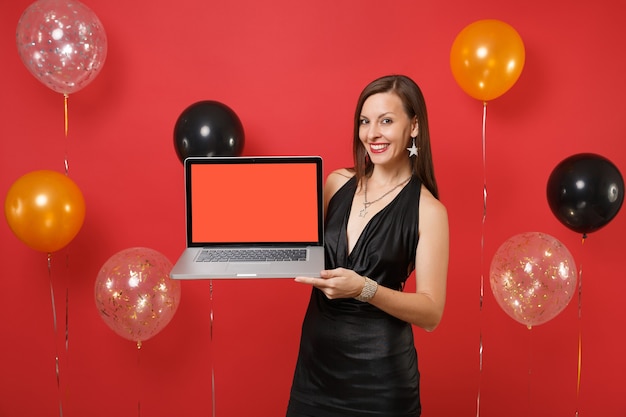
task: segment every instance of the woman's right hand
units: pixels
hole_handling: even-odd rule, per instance
[[[338,268],[330,270],[325,270],[321,271],[321,278],[301,277],[296,277],[295,281],[301,283],[307,284],[319,289],[330,299],[353,298],[361,294],[365,283],[365,277],[362,276],[351,270],[343,268]]]

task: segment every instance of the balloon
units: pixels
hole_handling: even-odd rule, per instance
[[[33,249],[49,253],[54,252],[64,247],[72,241],[82,227],[85,216],[85,204],[83,196],[77,185],[67,176],[54,171],[41,170],[25,174],[12,184],[8,192],[5,201],[5,215],[10,228],[19,239]]]
[[[31,73],[46,86],[59,93],[70,94],[78,91],[90,83],[102,69],[107,53],[107,38],[102,24],[93,11],[77,0],[38,0],[29,6],[23,13],[19,20],[16,33],[16,41],[19,54],[24,64]]]
[[[569,157],[560,162],[554,169],[550,175],[547,184],[547,198],[549,206],[552,212],[561,223],[573,231],[585,234],[598,230],[612,220],[620,210],[624,199],[624,181],[617,167],[603,156],[589,153],[581,153]]]
[[[498,20],[488,19],[474,22],[466,27],[458,34],[453,43],[450,54],[450,63],[453,76],[461,88],[472,97],[483,101],[487,101],[497,98],[509,90],[517,81],[522,71],[525,60],[525,50],[523,42],[518,33],[510,25]]]
[[[181,289],[180,282],[168,278],[173,265],[164,255],[152,249],[140,247],[135,247],[123,250],[115,254],[106,261],[97,275],[95,286],[95,299],[96,305],[104,322],[118,335],[135,342],[140,346],[142,342],[159,333],[172,319],[179,305]]]
[[[188,156],[240,156],[244,146],[245,137],[242,123],[234,111],[226,105],[216,101],[208,100],[195,103],[186,108],[177,119],[174,130],[174,143],[177,154],[182,163]]]
[[[513,236],[502,244],[493,257],[490,269],[490,282],[492,291],[499,305],[510,317],[529,327],[542,324],[557,316],[568,304],[576,290],[577,271],[571,254],[563,244],[556,239],[546,234],[534,232],[529,232]]]

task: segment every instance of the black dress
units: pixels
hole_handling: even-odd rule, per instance
[[[287,413],[287,417],[417,417],[421,414],[418,364],[411,325],[392,316],[369,304],[352,299],[329,300],[320,290],[313,288],[303,324],[299,351]],[[329,203],[325,225],[326,269],[344,267],[377,281],[379,285],[401,291],[413,268],[418,239],[418,211],[421,183],[415,176],[386,207],[372,217],[349,254],[347,243],[347,224],[356,187],[356,181],[353,176],[333,197]]]

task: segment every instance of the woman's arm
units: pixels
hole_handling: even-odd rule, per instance
[[[449,228],[446,208],[428,192],[423,192],[420,204],[419,241],[415,258],[416,293],[404,293],[380,286],[370,303],[384,311],[400,319],[411,323],[428,331],[434,330],[441,321],[445,305],[447,276],[449,255]]]

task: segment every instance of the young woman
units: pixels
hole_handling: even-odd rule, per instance
[[[432,159],[425,101],[419,87],[407,76],[393,75],[374,80],[361,93],[356,108],[353,146],[354,168],[336,170],[328,176],[325,187],[325,228],[326,268],[319,278],[296,277],[296,281],[313,287],[302,329],[299,354],[287,413],[288,417],[418,417],[421,413],[418,364],[412,329],[412,324],[431,332],[439,324],[444,310],[449,250],[449,229],[446,209],[439,200]],[[403,292],[407,278],[415,270],[416,292]]]

